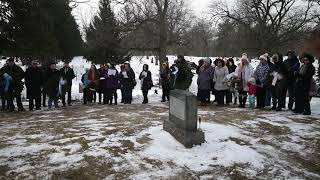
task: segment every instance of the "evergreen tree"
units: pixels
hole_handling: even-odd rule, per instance
[[[95,16],[90,24],[86,29],[86,41],[87,48],[86,57],[90,60],[96,63],[113,63],[118,64],[124,62],[124,57],[126,53],[121,47],[120,31],[119,26],[110,5],[110,0],[100,0],[99,13]]]
[[[78,55],[83,42],[79,31],[75,21],[71,13],[71,9],[69,6],[69,1],[61,0],[50,1],[46,0],[16,0],[14,1],[7,1],[7,5],[9,10],[9,15],[4,22],[1,34],[1,38],[5,43],[4,48],[7,56],[11,56],[20,57],[24,59],[37,59],[43,61],[50,61],[55,59],[70,60],[74,55]]]

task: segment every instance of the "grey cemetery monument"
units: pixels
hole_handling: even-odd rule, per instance
[[[169,119],[166,119],[163,126],[164,130],[170,133],[175,139],[181,143],[187,148],[191,148],[195,145],[199,145],[204,143],[205,139],[204,132],[203,132],[197,128],[197,98],[191,93],[187,91],[181,90],[175,90],[170,92],[170,106]]]

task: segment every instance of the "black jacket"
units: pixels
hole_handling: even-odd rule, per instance
[[[161,74],[160,72],[161,84],[163,86],[168,87],[170,86],[170,82],[169,77],[171,73],[172,72],[168,69],[164,70],[162,70]]]
[[[308,63],[310,64],[302,65],[302,66],[297,76],[296,85],[297,87],[302,88],[307,92],[309,92],[311,83],[311,79],[312,79],[315,73],[315,68],[312,63]]]
[[[64,80],[66,80],[68,84],[72,84],[72,79],[76,78],[75,77],[75,74],[72,68],[68,67],[66,72],[66,68],[64,67],[60,69],[60,73]]]
[[[27,98],[33,98],[40,95],[41,97],[41,87],[44,81],[43,80],[43,75],[41,69],[37,67],[30,67],[26,70],[25,77],[25,82],[27,90]]]
[[[133,70],[132,69],[131,67],[128,71],[126,71],[128,78],[126,78],[124,77],[122,72],[120,72],[120,77],[121,87],[125,88],[129,88],[134,89],[135,85],[136,85],[135,74]]]
[[[60,78],[61,77],[59,71],[57,69],[53,69],[53,70],[49,68],[46,73],[47,75],[46,87],[48,92],[49,97],[52,98],[56,98],[58,93],[59,84]]]
[[[143,72],[140,73],[139,79],[142,80],[143,78],[143,80],[142,84],[141,89],[145,90],[149,90],[151,89],[153,85],[151,72],[149,71],[147,71],[147,74],[145,78],[142,74]]]
[[[22,68],[15,64],[12,66],[6,65],[1,68],[0,73],[1,78],[6,73],[10,75],[13,79],[13,88],[16,93],[16,95],[21,94],[22,91],[24,87],[23,86],[22,78],[23,80],[25,76],[25,72],[22,69]]]

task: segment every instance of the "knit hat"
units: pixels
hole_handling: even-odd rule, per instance
[[[246,53],[243,53],[241,59],[242,61],[243,59],[248,61],[248,57]]]
[[[254,77],[252,77],[248,79],[248,82],[254,84],[256,84],[256,81]]]
[[[203,61],[208,63],[209,65],[211,63],[211,59],[209,58],[205,58]]]

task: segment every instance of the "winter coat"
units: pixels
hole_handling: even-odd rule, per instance
[[[107,89],[107,86],[105,74],[106,74],[107,70],[103,68],[99,68],[98,71],[100,76],[99,79],[98,92],[102,93],[103,92]]]
[[[198,84],[198,88],[201,90],[211,90],[212,87],[211,86],[214,76],[214,69],[213,67],[209,65],[210,66],[206,67],[202,66],[199,70],[198,75],[199,73],[197,83]]]
[[[24,88],[23,84],[22,79],[24,79],[25,75],[25,73],[22,69],[22,68],[15,64],[12,66],[6,65],[1,68],[0,71],[0,75],[2,78],[5,73],[12,77],[13,87],[14,92],[14,96],[20,95],[22,91]]]
[[[297,74],[296,87],[301,88],[304,90],[302,91],[308,92],[310,91],[311,81],[315,73],[315,68],[312,63],[308,63],[310,64],[305,64],[301,66],[299,73]]]
[[[185,60],[179,62],[178,61],[176,65],[178,69],[178,72],[176,76],[175,87],[173,88],[178,89],[185,90],[189,88],[192,82],[192,79],[193,75],[191,71],[191,69],[188,64],[187,64]]]
[[[27,98],[30,99],[37,97],[35,96],[40,96],[41,92],[41,88],[44,82],[43,79],[43,75],[41,69],[37,67],[30,67],[26,70],[25,77],[25,82],[27,90]]]
[[[109,69],[109,70],[105,72],[106,84],[106,88],[109,89],[118,89],[119,87],[119,74],[117,70],[115,69]]]
[[[233,64],[234,65],[229,66],[229,64],[227,67],[230,74],[234,72],[235,72],[235,71],[237,67],[237,66]]]
[[[144,90],[149,90],[153,87],[152,76],[150,71],[149,70],[147,71],[142,71],[140,74],[139,78],[141,81],[141,89]]]
[[[267,81],[267,77],[269,73],[269,71],[270,69],[268,64],[266,64],[260,63],[257,67],[254,73],[255,79],[256,79],[256,83],[258,86],[262,86],[266,85]]]
[[[249,78],[251,78],[254,72],[253,67],[249,64],[245,66],[243,70],[241,70],[241,66],[239,65],[236,70],[235,73],[235,77],[239,80],[241,81],[239,82],[241,87],[241,90],[246,91],[248,91],[249,90],[248,83]]]
[[[169,87],[170,85],[170,75],[171,71],[168,69],[163,69],[161,73],[160,74],[161,86],[164,87]]]
[[[98,70],[89,70],[88,75],[89,84],[90,88],[97,89],[98,85],[99,85],[100,75]]]
[[[284,61],[284,63],[287,73],[288,71],[287,77],[288,85],[293,85],[294,81],[295,82],[297,74],[299,73],[300,67],[300,63],[298,58],[293,58],[295,59],[288,59]]]
[[[81,81],[83,84],[83,89],[88,88],[89,84],[88,75],[88,73],[86,73],[82,75]]]
[[[222,90],[226,90],[228,89],[227,82],[226,84],[227,80],[226,76],[229,74],[228,68],[226,66],[222,67],[220,67],[216,66],[214,70],[214,83],[215,81],[214,89],[218,91]]]
[[[134,88],[136,84],[135,75],[135,74],[131,67],[128,71],[125,70],[120,73],[120,77],[121,87],[124,88],[129,88],[134,89]]]
[[[72,81],[75,77],[75,74],[72,68],[68,67],[66,68],[64,67],[60,69],[60,73],[63,78],[63,79],[67,81],[67,84],[72,85]]]
[[[49,98],[53,99],[57,98],[58,94],[59,86],[60,76],[61,78],[59,71],[56,69],[48,69],[46,74],[47,74],[46,88],[48,93]]]

